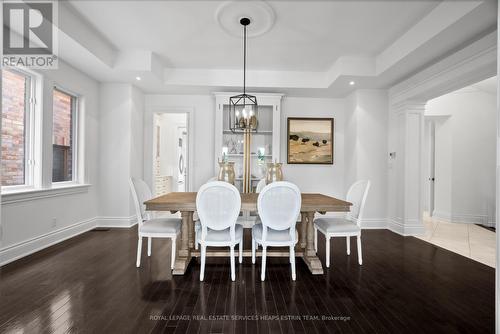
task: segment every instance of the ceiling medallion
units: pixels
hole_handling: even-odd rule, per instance
[[[247,28],[247,37],[250,38],[260,36],[269,31],[273,26],[275,22],[275,14],[270,5],[263,1],[227,1],[220,5],[217,9],[215,14],[215,18],[220,27],[231,36],[241,38],[241,30],[240,19],[247,18],[253,23]]]

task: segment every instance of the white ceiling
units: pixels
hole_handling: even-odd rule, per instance
[[[296,95],[340,97],[357,88],[375,88],[388,87],[463,46],[496,30],[497,1],[309,1],[266,1],[266,6],[272,8],[275,20],[266,34],[248,40],[248,85],[252,91],[275,92]],[[179,93],[186,94],[238,90],[241,85],[242,41],[226,32],[217,22],[216,14],[228,2],[216,1],[159,1],[72,0],[59,3],[59,57],[100,81],[131,82],[147,93]],[[241,13],[260,2],[234,1],[231,6],[241,9]],[[355,86],[348,86],[350,80],[357,82]],[[138,75],[142,81],[135,81]]]
[[[493,76],[495,77],[492,77],[472,85],[472,87],[474,87],[485,92],[496,95],[497,93],[497,86],[498,82],[497,80],[497,76]]]
[[[276,14],[275,26],[267,34],[248,40],[248,65],[249,69],[308,71],[325,71],[341,56],[371,56],[376,55],[436,6],[439,2],[427,1],[346,2],[334,1],[271,1],[270,5]],[[74,7],[95,27],[120,50],[135,49],[150,50],[158,54],[169,66],[177,68],[240,68],[242,63],[242,41],[227,34],[219,27],[215,18],[215,12],[225,1],[71,1]]]

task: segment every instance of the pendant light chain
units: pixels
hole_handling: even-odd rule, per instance
[[[246,30],[247,26],[245,24],[244,27],[244,58],[243,75],[244,79],[243,90],[243,94],[246,94],[246,39],[247,41],[246,34]]]
[[[247,48],[247,27],[251,22],[249,18],[245,17],[240,19],[240,23],[243,27],[243,93],[229,97],[229,125],[232,132],[252,131],[256,133],[258,125],[258,105],[256,96],[246,94],[246,70]]]

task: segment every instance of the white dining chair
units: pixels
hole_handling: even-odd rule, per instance
[[[297,186],[289,182],[281,181],[274,182],[264,187],[258,196],[257,205],[261,223],[253,226],[252,231],[252,263],[255,263],[256,249],[260,243],[262,247],[262,256],[261,281],[265,281],[266,259],[267,247],[289,247],[289,259],[291,266],[292,276],[292,280],[296,280],[295,259],[294,247],[297,242],[297,232],[295,227],[301,206],[301,193]]]
[[[363,213],[366,200],[370,186],[370,180],[361,180],[354,183],[349,189],[347,193],[346,200],[352,204],[350,212],[346,213],[344,217],[330,217],[318,218],[314,220],[314,245],[316,253],[317,251],[317,245],[318,231],[324,234],[326,241],[325,249],[326,253],[326,267],[330,267],[330,238],[335,237],[346,237],[347,251],[347,255],[350,255],[350,239],[353,235],[357,237],[357,243],[358,259],[359,265],[362,265],[361,229],[361,225],[363,217]]]
[[[230,247],[231,278],[233,282],[235,279],[235,264],[234,247],[239,243],[239,263],[242,263],[243,239],[243,227],[236,223],[238,217],[241,209],[241,198],[238,189],[234,186],[226,182],[218,181],[213,181],[205,184],[199,189],[196,199],[196,206],[201,226],[200,230],[197,234],[197,241],[200,245],[201,249],[201,258],[200,281],[203,281],[205,268],[207,246],[214,246],[218,247],[225,246]]]
[[[256,187],[255,193],[260,193],[264,188],[267,184],[266,183],[266,179],[264,178],[265,179],[261,179],[258,183]]]
[[[195,225],[194,228],[194,235],[195,233],[194,240],[194,244],[195,250],[198,250],[199,249],[199,245],[197,241],[198,239],[198,233],[201,227],[199,220],[199,217],[197,212],[195,211],[193,214],[193,220]],[[207,183],[211,182],[216,181],[219,179],[217,178],[219,177],[215,176],[207,180]]]
[[[142,241],[143,237],[148,237],[148,256],[151,256],[152,238],[170,238],[172,243],[171,258],[171,269],[173,269],[176,255],[176,239],[180,232],[181,223],[181,219],[177,218],[155,218],[153,212],[146,212],[144,202],[152,198],[152,194],[147,184],[142,180],[134,178],[130,178],[130,186],[137,218],[138,228],[138,242],[136,266],[140,267],[142,247]]]

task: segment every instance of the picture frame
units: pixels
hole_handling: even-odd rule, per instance
[[[334,118],[317,118],[295,117],[289,117],[287,120],[287,164],[309,164],[332,165],[334,161]]]

